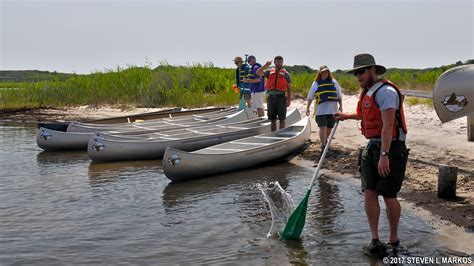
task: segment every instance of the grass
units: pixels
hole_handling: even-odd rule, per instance
[[[0,73],[8,77],[0,81],[0,110],[30,109],[37,108],[53,108],[84,105],[99,106],[109,105],[120,107],[134,106],[139,107],[201,107],[213,105],[234,105],[238,103],[238,95],[233,92],[232,85],[235,81],[235,70],[214,67],[211,63],[182,66],[172,66],[165,63],[155,68],[133,66],[92,73],[88,75],[67,74],[35,71],[4,71]],[[389,69],[384,76],[397,84],[402,89],[408,89],[430,91],[439,75],[454,65],[443,67],[423,70],[409,69]],[[316,72],[305,66],[287,67],[292,77],[294,94],[303,97],[307,94],[315,76]],[[359,92],[359,88],[356,78],[339,70],[333,73],[346,94],[354,94]],[[408,100],[410,104],[423,104],[428,102],[423,99],[413,98]]]

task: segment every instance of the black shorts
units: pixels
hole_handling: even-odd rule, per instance
[[[333,128],[335,123],[335,116],[331,114],[327,114],[329,115],[316,115],[316,117],[315,119],[318,126],[319,127],[324,127]]]
[[[286,104],[286,96],[283,94],[280,94],[276,95],[268,95],[267,102],[267,109],[268,119],[271,120],[276,120],[278,117],[278,120],[285,120],[286,118],[286,113],[287,109]]]
[[[395,198],[400,190],[404,179],[408,156],[408,150],[406,147],[405,142],[392,141],[389,153],[390,171],[390,175],[381,178],[378,172],[378,164],[380,156],[381,145],[381,141],[370,141],[363,152],[361,160],[361,170],[362,192],[366,189],[374,190],[379,195],[391,198]]]

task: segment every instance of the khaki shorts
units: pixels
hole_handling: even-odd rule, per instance
[[[397,194],[400,190],[404,179],[409,150],[405,147],[405,142],[392,141],[389,153],[390,171],[389,176],[381,177],[378,172],[378,164],[380,156],[381,145],[380,141],[373,141],[371,140],[363,151],[361,159],[361,172],[362,192],[366,189],[374,190],[379,195],[390,198],[396,198]]]

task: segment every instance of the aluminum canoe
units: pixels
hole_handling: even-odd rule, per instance
[[[208,125],[225,124],[238,122],[247,120],[257,117],[250,110],[243,110],[239,112],[213,119],[203,121],[199,119],[191,120],[187,120],[187,122],[177,121],[166,121],[162,125],[154,127],[141,127],[139,128],[110,131],[104,132],[115,136],[126,135],[130,136],[136,134],[138,135],[153,132],[158,132],[168,130],[201,126]],[[45,128],[41,128],[37,131],[36,142],[39,147],[46,151],[82,150],[87,150],[87,145],[91,136],[99,132],[69,132],[53,130]]]
[[[192,152],[188,152],[169,147],[166,149],[162,163],[165,175],[172,181],[177,182],[188,180],[246,168],[265,162],[280,158],[300,148],[310,139],[311,127],[310,118],[306,117],[298,122],[286,128],[273,132],[240,139],[212,146]]]
[[[246,123],[242,123],[229,125],[216,125],[212,128],[208,128],[199,130],[192,128],[169,135],[165,136],[161,136],[150,140],[144,139],[122,140],[110,139],[94,136],[90,138],[88,145],[88,155],[94,161],[111,161],[130,160],[153,159],[161,159],[167,147],[171,147],[187,151],[191,151],[201,149],[210,146],[247,137],[270,132],[270,121],[263,118],[257,118]],[[293,109],[287,113],[286,124],[292,124],[300,120],[301,116],[297,109]]]
[[[223,117],[238,112],[238,110],[234,108],[229,108],[220,110],[201,114],[192,114],[174,117],[175,116],[170,116],[162,118],[149,120],[132,122],[128,123],[110,124],[93,124],[78,122],[72,122],[68,125],[67,132],[95,132],[100,131],[121,130],[125,130],[129,129],[133,130],[137,128],[149,128],[164,125],[165,123],[170,121],[186,123],[199,121],[204,122],[215,119]]]

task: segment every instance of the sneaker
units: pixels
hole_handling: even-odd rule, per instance
[[[388,253],[392,256],[396,256],[397,255],[400,249],[400,241],[398,240],[394,242],[390,242],[390,240],[386,245]]]
[[[364,247],[364,251],[366,255],[379,258],[386,257],[388,254],[387,250],[387,246],[378,239],[372,239],[372,241]]]

